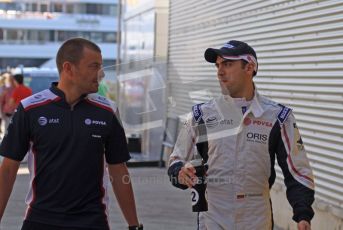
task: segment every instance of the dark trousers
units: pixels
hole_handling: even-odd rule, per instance
[[[50,225],[39,223],[27,221],[25,220],[21,229],[22,230],[96,230],[93,228],[84,228],[70,227],[72,228],[66,227],[62,227]],[[110,230],[107,228],[105,229],[96,229],[99,230]]]

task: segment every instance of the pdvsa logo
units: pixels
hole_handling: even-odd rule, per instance
[[[92,120],[88,118],[86,119],[85,120],[85,124],[88,125],[98,125],[105,126],[108,124],[104,121],[94,120]]]
[[[261,120],[252,119],[247,117],[244,120],[244,124],[247,126],[251,125],[258,126],[272,127],[273,126],[272,122]]]
[[[253,121],[249,118],[247,116],[244,120],[244,125],[249,126],[252,122]]]

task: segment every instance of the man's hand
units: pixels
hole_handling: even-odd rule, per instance
[[[310,223],[305,220],[303,220],[299,222],[297,226],[298,226],[298,230],[311,230],[311,226]]]
[[[179,172],[178,177],[178,182],[181,184],[186,185],[190,188],[194,186],[197,180],[196,174],[195,176],[196,171],[192,164],[188,163],[186,163],[184,167],[183,166]]]

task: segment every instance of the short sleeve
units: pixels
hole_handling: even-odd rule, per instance
[[[172,153],[170,156],[170,162],[169,160],[170,165],[181,160],[182,162],[189,161],[193,157],[196,152],[195,144],[196,138],[195,132],[194,129],[194,121],[193,117],[191,113],[189,113],[186,120],[183,125],[179,134]]]
[[[109,164],[114,164],[126,162],[131,158],[128,149],[125,132],[119,121],[117,117],[113,113],[112,124],[109,136],[106,141],[105,146],[105,150],[106,162]]]
[[[30,142],[29,120],[28,116],[25,112],[22,104],[20,104],[13,115],[12,119],[7,129],[3,140],[0,147],[0,155],[17,161],[22,161],[26,154],[29,148]]]

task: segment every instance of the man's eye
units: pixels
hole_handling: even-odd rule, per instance
[[[230,62],[225,62],[223,63],[225,67],[228,67],[232,65],[232,63]]]
[[[100,69],[101,67],[101,65],[96,64],[88,66],[92,69]]]

